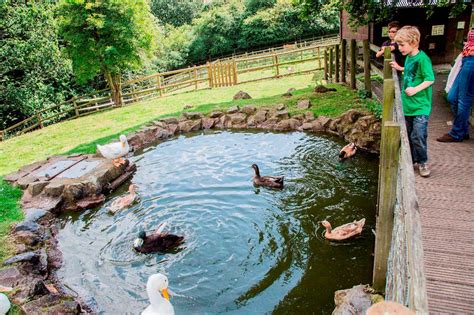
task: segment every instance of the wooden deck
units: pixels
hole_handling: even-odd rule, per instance
[[[417,173],[416,178],[416,189],[421,210],[425,268],[427,283],[428,302],[430,313],[435,314],[474,314],[474,138],[474,131],[471,127],[471,139],[460,143],[437,143],[436,138],[449,131],[451,127],[446,124],[453,119],[448,104],[443,98],[440,91],[444,90],[446,75],[438,75],[433,90],[433,111],[430,119],[428,135],[429,165],[432,172],[430,178],[421,178]]]

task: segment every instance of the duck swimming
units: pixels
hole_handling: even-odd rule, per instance
[[[184,237],[162,232],[166,224],[161,224],[156,231],[152,234],[147,236],[145,231],[140,231],[137,238],[135,239],[133,247],[137,252],[144,253],[165,252],[169,250],[177,247],[181,245],[184,241]]]
[[[130,149],[127,139],[125,135],[119,135],[120,142],[112,143],[104,145],[97,145],[97,148],[101,155],[107,159],[111,159],[115,167],[119,167],[121,165],[125,164],[123,157],[129,153]]]
[[[129,187],[129,194],[126,195],[118,198],[113,201],[108,208],[109,212],[113,214],[114,214],[118,211],[131,205],[137,198],[136,190],[136,186],[132,184]]]
[[[146,289],[150,304],[141,314],[144,315],[174,315],[174,309],[172,305],[169,300],[168,287],[168,279],[165,275],[158,273],[159,274],[154,274],[149,277],[147,282]]]
[[[255,171],[255,176],[253,177],[253,181],[254,185],[259,186],[264,186],[274,188],[283,188],[284,182],[284,177],[282,176],[260,176],[259,167],[255,164],[253,164],[252,167]]]
[[[326,239],[335,240],[344,240],[357,235],[360,234],[365,223],[365,218],[349,223],[339,226],[332,230],[331,224],[326,220],[322,221],[321,223],[326,229],[324,235]]]
[[[354,142],[348,144],[342,148],[339,154],[339,157],[341,160],[349,158],[355,155],[357,148]]]

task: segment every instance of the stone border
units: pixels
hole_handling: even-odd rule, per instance
[[[133,165],[102,170],[100,179],[94,178],[88,183],[68,183],[60,189],[34,181],[30,183],[21,180],[23,175],[47,161],[42,161],[25,167],[18,171],[4,178],[25,190],[22,199],[22,207],[26,217],[12,229],[10,236],[16,245],[16,254],[2,263],[9,267],[0,270],[0,285],[15,287],[10,296],[13,303],[20,305],[21,311],[28,314],[38,312],[74,314],[99,311],[87,302],[82,301],[80,296],[60,283],[55,273],[62,265],[62,253],[58,250],[56,236],[59,230],[57,214],[66,209],[82,210],[100,204],[105,198],[103,194],[118,186],[129,178],[135,169]],[[179,118],[174,117],[161,119],[127,136],[130,146],[136,149],[142,149],[149,144],[164,140],[181,133],[212,129],[254,129],[278,131],[301,131],[333,134],[355,143],[360,149],[373,153],[379,153],[380,135],[380,122],[374,115],[352,109],[334,119],[323,116],[315,117],[311,111],[291,117],[285,106],[281,104],[271,108],[258,108],[249,104],[241,108],[237,106],[229,108],[226,112],[215,111],[206,116],[198,112],[186,112]],[[311,106],[309,100],[298,101],[297,108],[306,109]],[[97,156],[87,156],[92,159]]]

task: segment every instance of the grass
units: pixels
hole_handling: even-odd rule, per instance
[[[285,104],[291,114],[303,113],[307,110],[298,110],[296,106],[298,100],[310,98],[312,104],[311,111],[318,115],[335,117],[352,108],[367,109],[366,101],[362,101],[358,98],[357,93],[341,85],[330,85],[337,89],[337,93],[316,94],[311,91],[315,84],[311,81],[319,78],[322,73],[286,77],[275,80],[269,80],[243,84],[231,87],[193,91],[136,103],[129,106],[102,112],[52,125],[45,128],[0,142],[0,176],[13,172],[23,166],[46,158],[53,155],[77,153],[95,153],[97,144],[102,144],[117,138],[122,133],[126,134],[138,129],[149,122],[165,117],[181,115],[184,105],[191,104],[195,107],[187,111],[198,111],[206,113],[216,110],[224,110],[235,105],[243,106],[251,104],[257,107],[272,106],[276,104]],[[12,222],[22,220],[22,213],[19,207],[19,200],[21,196],[21,191],[12,187],[0,178],[0,245],[0,259],[7,257],[12,251],[6,236]],[[240,89],[252,95],[253,99],[233,101],[232,98]],[[296,88],[292,97],[288,98],[280,96],[290,88]]]

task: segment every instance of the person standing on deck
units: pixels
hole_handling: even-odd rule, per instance
[[[389,23],[388,24],[388,33],[389,39],[383,43],[380,50],[376,53],[376,57],[379,58],[383,56],[384,55],[385,47],[390,47],[391,52],[394,54],[395,60],[402,68],[404,65],[405,58],[400,51],[397,43],[395,40],[395,36],[397,32],[400,28],[399,23],[398,21],[393,21]],[[398,74],[400,79],[401,79],[401,72],[400,70]]]

